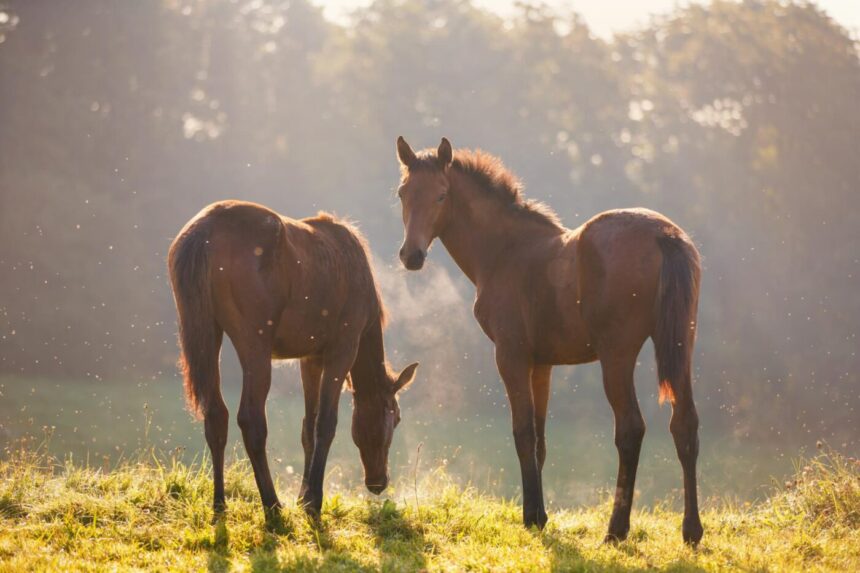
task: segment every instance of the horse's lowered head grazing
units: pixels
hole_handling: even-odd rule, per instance
[[[430,245],[444,227],[450,209],[448,169],[453,161],[453,151],[449,140],[443,138],[435,154],[428,152],[415,153],[402,136],[397,139],[397,155],[402,168],[402,176],[398,194],[402,204],[402,213],[405,232],[404,242],[399,253],[401,261],[407,270],[418,270],[422,268]]]
[[[418,362],[408,366],[398,375],[386,367],[383,375],[385,379],[380,383],[381,391],[372,393],[355,393],[354,398],[354,407],[352,421],[352,434],[353,440],[359,451],[365,474],[365,485],[370,492],[377,495],[385,490],[389,481],[388,462],[389,452],[394,432],[401,419],[397,394],[414,380]]]
[[[281,505],[270,472],[266,450],[267,435],[266,402],[271,383],[271,359],[299,358],[305,406],[301,437],[305,460],[299,497],[301,506],[315,519],[320,516],[327,459],[337,426],[338,407],[344,385],[349,380],[353,395],[352,436],[359,450],[368,489],[378,495],[388,486],[388,456],[394,431],[401,417],[396,395],[413,380],[418,364],[412,364],[398,374],[388,366],[384,346],[385,309],[373,274],[368,246],[362,236],[349,224],[324,213],[298,222],[257,204],[240,201],[223,201],[210,205],[187,223],[171,246],[168,258],[169,271],[179,318],[182,368],[187,401],[192,411],[204,419],[205,435],[213,460],[213,510],[218,514],[226,508],[224,469],[229,413],[220,390],[220,354],[224,333],[231,338],[243,368],[243,390],[237,418],[267,518],[276,518]]]

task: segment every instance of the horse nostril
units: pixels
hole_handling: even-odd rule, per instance
[[[426,253],[422,250],[418,249],[420,250],[413,251],[404,262],[407,269],[412,270],[417,270],[422,267],[426,257]]]
[[[375,495],[379,495],[387,488],[388,482],[387,476],[384,480],[377,480],[377,483],[366,483],[366,486],[369,491]]]

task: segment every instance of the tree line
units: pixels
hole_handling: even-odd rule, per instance
[[[580,16],[528,2],[506,21],[466,0],[376,1],[354,13],[348,24],[333,24],[308,0],[171,0],[138,2],[21,0],[0,5],[0,163],[0,373],[20,376],[133,378],[171,376],[176,355],[174,311],[165,275],[165,251],[179,227],[207,202],[229,197],[258,201],[297,218],[325,208],[358,221],[382,266],[392,264],[402,229],[392,193],[398,177],[393,140],[402,133],[415,145],[435,145],[444,134],[458,147],[479,147],[498,155],[526,182],[526,194],[548,202],[571,228],[607,207],[646,206],[667,213],[693,235],[705,264],[696,372],[701,409],[738,434],[824,436],[856,444],[860,395],[858,347],[860,252],[860,164],[858,160],[860,65],[857,40],[813,4],[764,0],[720,1],[680,8],[635,31],[598,39]],[[439,374],[471,400],[497,382],[477,336],[459,342],[467,351]],[[422,354],[395,324],[390,335],[406,356]],[[586,394],[602,401],[597,378]],[[434,252],[454,277],[455,267]]]

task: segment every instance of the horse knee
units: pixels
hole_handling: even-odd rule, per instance
[[[314,443],[318,442],[328,444],[333,440],[336,432],[336,421],[332,422],[329,422],[319,425],[314,434]]]
[[[265,428],[259,428],[257,427],[245,433],[244,440],[247,448],[250,452],[257,453],[265,452],[267,437],[267,432]]]
[[[306,453],[307,452],[313,449],[314,438],[314,434],[313,421],[308,420],[308,418],[303,419],[301,438],[302,445]]]
[[[514,428],[513,435],[516,449],[520,456],[530,456],[535,455],[538,441],[534,426],[532,425],[522,425]]]
[[[334,438],[336,433],[338,418],[337,406],[335,405],[333,408],[320,410],[317,415],[317,420],[309,424],[309,434],[313,439],[312,443],[330,444]]]

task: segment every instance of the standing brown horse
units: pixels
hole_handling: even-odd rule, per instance
[[[186,224],[169,251],[169,270],[179,316],[182,371],[189,408],[204,419],[205,435],[212,455],[214,479],[214,507],[217,513],[225,508],[224,481],[224,452],[227,438],[228,412],[220,390],[219,355],[225,331],[236,349],[244,375],[238,420],[264,507],[271,516],[280,506],[269,470],[266,452],[267,425],[265,405],[270,386],[272,358],[300,358],[305,407],[302,433],[305,461],[300,500],[310,514],[320,514],[325,465],[336,428],[339,396],[349,376],[354,392],[352,434],[364,467],[366,488],[379,495],[388,484],[388,451],[400,415],[396,394],[413,380],[417,362],[395,376],[385,360],[383,341],[384,309],[370,268],[368,248],[356,230],[326,214],[303,220],[291,220],[257,204],[226,200],[208,206]]]
[[[661,401],[670,400],[673,410],[670,427],[683,470],[685,491],[684,541],[698,543],[703,533],[697,507],[696,476],[698,418],[691,390],[691,360],[695,331],[700,275],[699,254],[687,235],[667,218],[646,208],[602,212],[574,231],[564,228],[550,208],[522,197],[519,183],[498,159],[482,152],[458,151],[455,156],[446,138],[436,151],[415,153],[401,136],[396,143],[403,176],[398,193],[402,203],[405,239],[399,255],[407,270],[421,269],[431,242],[438,236],[452,257],[476,287],[475,317],[495,346],[496,362],[510,400],[515,444],[522,470],[524,524],[542,527],[547,519],[542,495],[541,473],[546,454],[544,433],[552,365],[601,361],[605,392],[614,413],[619,469],[613,510],[606,541],[623,540],[627,534],[640,448],[646,428],[634,391],[634,369],[640,348],[649,336],[655,343]]]

